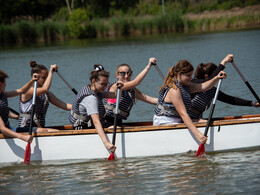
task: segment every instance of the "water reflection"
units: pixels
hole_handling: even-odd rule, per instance
[[[0,193],[67,193],[71,194],[88,193],[99,193],[120,194],[124,193],[131,194],[165,194],[172,193],[191,194],[199,192],[204,193],[222,193],[250,192],[260,190],[259,185],[260,174],[259,170],[260,150],[253,151],[235,152],[213,154],[208,155],[204,158],[194,158],[195,152],[184,154],[169,156],[162,156],[150,158],[142,158],[118,159],[114,161],[100,160],[94,160],[86,162],[69,161],[33,163],[29,166],[21,164],[17,164],[13,166],[0,167],[0,178],[1,184]],[[13,189],[13,183],[17,185]]]

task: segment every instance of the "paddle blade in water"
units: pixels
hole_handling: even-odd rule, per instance
[[[195,157],[199,157],[205,153],[205,148],[204,144],[200,144],[196,155]]]
[[[108,160],[114,160],[115,159],[114,152],[111,152],[110,157],[109,155]]]
[[[25,150],[24,161],[24,163],[29,163],[30,161],[31,153],[30,142],[28,142]]]

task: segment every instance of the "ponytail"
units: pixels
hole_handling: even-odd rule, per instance
[[[177,87],[175,83],[175,79],[177,79],[178,72],[179,73],[184,73],[184,74],[194,70],[194,69],[191,63],[186,60],[181,60],[177,62],[175,66],[170,68],[164,82],[164,83],[160,88],[160,92],[163,87],[167,88],[166,89],[170,88],[177,89]]]
[[[195,78],[198,79],[205,79],[205,74],[208,74],[209,77],[213,74],[214,70],[218,69],[217,68],[217,66],[216,65],[212,63],[208,63],[206,64],[200,63],[197,68],[195,72]]]

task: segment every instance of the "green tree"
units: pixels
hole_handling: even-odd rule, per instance
[[[70,31],[72,35],[78,37],[78,38],[82,37],[82,36],[85,32],[85,27],[86,25],[89,21],[89,17],[84,9],[78,8],[74,10],[73,10],[69,18],[68,25]]]
[[[9,24],[14,20],[20,20],[18,19],[32,18],[35,20],[43,20],[47,18],[62,7],[66,5],[64,0],[54,0],[56,1],[50,0],[1,0],[0,3],[0,22],[3,24]]]

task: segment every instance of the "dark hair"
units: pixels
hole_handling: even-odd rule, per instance
[[[175,78],[177,78],[177,74],[180,73],[184,74],[194,70],[194,69],[191,63],[186,60],[181,60],[177,62],[175,66],[170,68],[166,77],[163,85],[161,86],[160,90],[160,92],[163,86],[167,87],[165,88],[172,88],[176,89],[177,88],[175,84]]]
[[[7,77],[8,79],[8,76],[4,71],[0,70],[0,82],[4,82]]]
[[[90,73],[90,81],[92,82],[93,79],[98,80],[99,78],[99,76],[108,77],[109,77],[109,72],[105,71],[103,66],[100,64],[95,64],[94,67],[95,70]]]
[[[216,65],[212,63],[208,63],[206,64],[200,63],[197,68],[195,72],[195,78],[200,79],[205,79],[205,74],[208,74],[208,76],[211,76],[213,72],[217,69],[217,66]]]
[[[35,73],[41,74],[39,73],[43,70],[44,70],[48,71],[46,67],[44,65],[38,64],[37,65],[36,61],[30,61],[30,65],[32,69],[31,72],[31,76]]]

